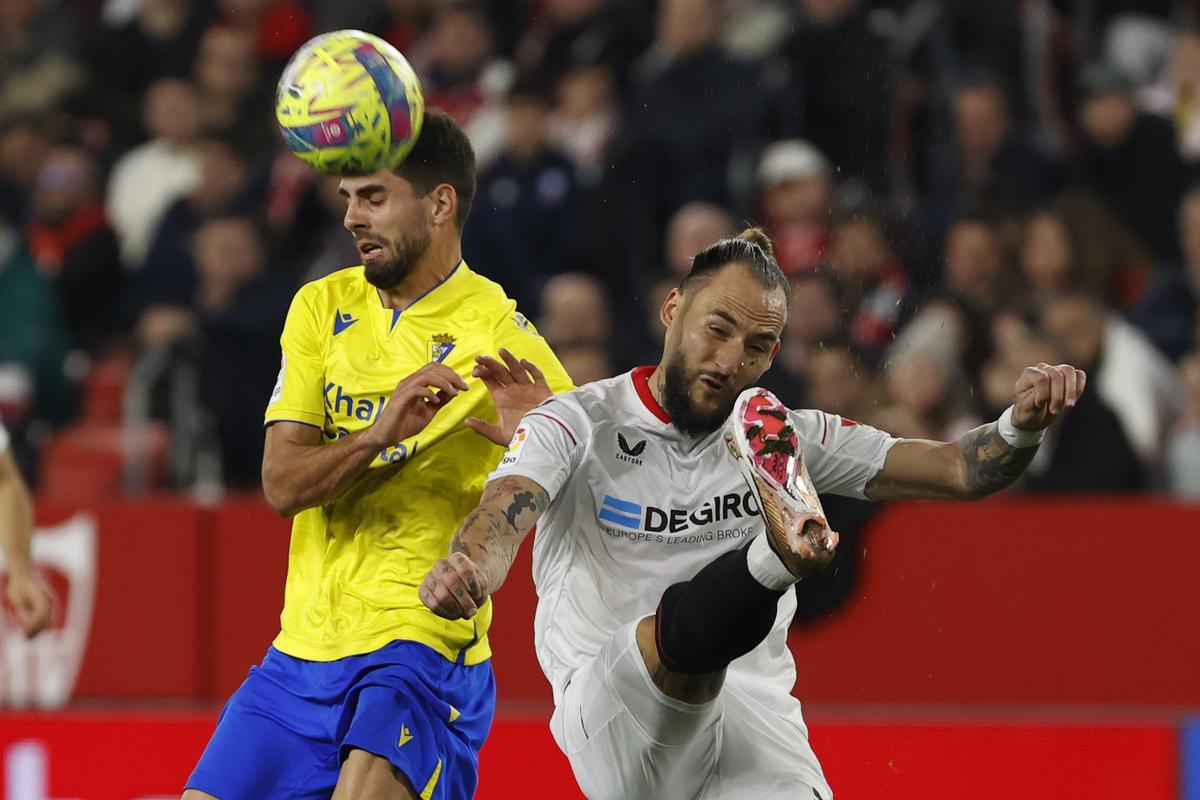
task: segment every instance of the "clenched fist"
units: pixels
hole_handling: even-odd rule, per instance
[[[1013,426],[1021,430],[1036,431],[1047,428],[1063,415],[1066,410],[1073,407],[1084,390],[1087,376],[1084,371],[1067,364],[1054,365],[1040,363],[1035,366],[1025,368],[1015,384],[1015,399],[1012,417]]]
[[[438,616],[448,619],[472,618],[490,594],[486,575],[474,563],[471,559],[461,552],[453,552],[449,557],[437,560],[419,588],[419,595],[423,603]]]

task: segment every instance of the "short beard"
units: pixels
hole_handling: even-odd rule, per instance
[[[664,409],[670,417],[673,425],[686,435],[693,437],[707,436],[722,426],[732,410],[737,395],[732,396],[727,405],[712,412],[703,412],[695,406],[688,390],[688,384],[684,369],[682,354],[677,352],[664,366],[662,389]]]
[[[378,289],[388,290],[395,288],[409,275],[426,252],[430,244],[431,236],[428,229],[420,229],[413,237],[403,237],[397,240],[388,241],[383,244],[394,252],[393,257],[364,264],[364,275],[367,281]]]

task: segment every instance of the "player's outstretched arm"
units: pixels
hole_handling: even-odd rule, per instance
[[[400,381],[375,421],[365,429],[322,445],[322,432],[314,427],[290,422],[277,422],[268,427],[262,470],[264,494],[269,504],[281,515],[290,517],[302,510],[330,502],[347,489],[350,485],[386,447],[392,446],[422,431],[437,412],[468,386],[462,377],[443,364],[430,363]]]
[[[420,596],[424,604],[436,614],[449,619],[472,617],[491,594],[498,590],[505,579],[522,542],[549,505],[548,493],[536,482],[525,477],[508,476],[487,483],[480,503],[467,517],[452,540],[450,556],[436,561],[420,588]]]
[[[26,637],[31,638],[47,627],[50,621],[52,603],[49,591],[39,578],[32,562],[30,548],[33,529],[33,512],[30,497],[11,452],[3,450],[0,454],[0,551],[4,553],[8,577],[6,591],[8,600]]]
[[[903,440],[890,448],[882,470],[866,485],[865,494],[873,500],[929,498],[934,499],[979,499],[1008,486],[1020,476],[1032,461],[1044,431],[1076,403],[1086,384],[1086,373],[1066,364],[1054,366],[1042,363],[1025,369],[1016,384],[1014,404],[999,420],[967,432],[956,442],[945,443],[922,440]]]

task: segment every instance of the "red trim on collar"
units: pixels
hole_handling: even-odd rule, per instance
[[[671,424],[671,418],[654,397],[650,389],[648,382],[656,367],[651,366],[641,366],[633,369],[630,374],[636,391],[646,408],[658,419],[667,424]]]

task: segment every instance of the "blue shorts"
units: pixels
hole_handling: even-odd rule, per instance
[[[495,686],[490,661],[471,666],[452,663],[426,645],[397,640],[376,651],[329,662],[304,661],[271,648],[224,707],[214,734],[186,786],[226,800],[265,800],[269,798],[330,798],[343,760],[354,747],[385,758],[406,776],[420,797],[429,800],[467,800],[473,796],[477,782],[478,754],[491,725],[495,703]]]

